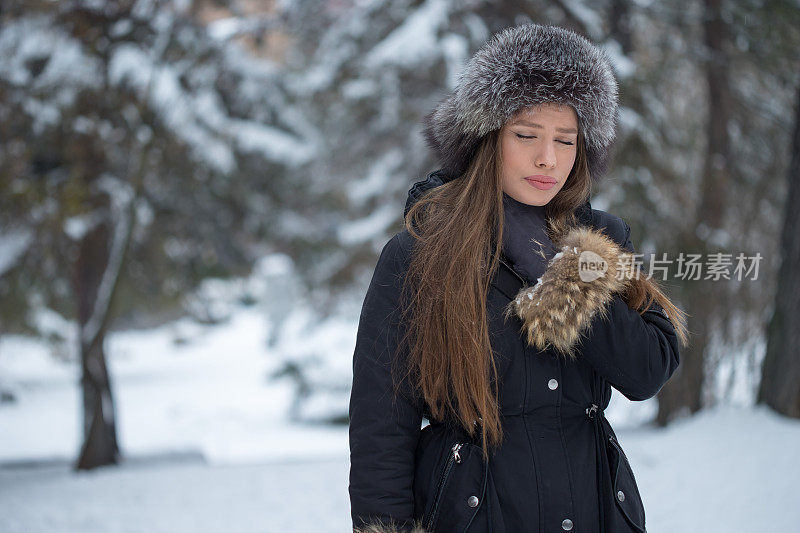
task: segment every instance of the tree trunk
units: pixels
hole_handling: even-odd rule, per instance
[[[797,318],[800,314],[800,223],[796,214],[800,208],[800,87],[798,93],[790,163],[788,177],[789,182],[788,195],[785,207],[780,249],[782,253],[781,265],[779,270],[774,311],[769,323],[767,333],[767,350],[762,366],[762,374],[757,401],[768,405],[777,412],[795,418],[800,418],[800,358],[797,351],[800,346],[800,330],[797,326]]]
[[[658,395],[658,411],[655,420],[656,424],[663,427],[676,418],[693,414],[703,409],[703,393],[707,386],[706,373],[709,346],[712,332],[716,325],[714,318],[719,305],[718,298],[720,292],[714,284],[718,282],[702,280],[703,273],[700,280],[686,280],[681,292],[684,296],[684,303],[688,316],[687,326],[690,333],[690,344],[681,350],[680,366]],[[678,242],[681,250],[686,250],[690,253],[702,253],[705,260],[705,247],[696,235],[685,235]]]
[[[702,254],[702,262],[706,261],[712,249],[707,245],[705,235],[697,236],[697,229],[704,228],[709,234],[723,226],[727,203],[726,193],[729,180],[730,141],[728,127],[732,112],[727,48],[729,41],[728,29],[721,12],[721,0],[704,0],[705,67],[708,99],[707,153],[705,159],[700,201],[692,223],[687,230],[687,234],[680,239],[683,251]],[[692,334],[692,343],[683,352],[679,369],[658,395],[659,405],[656,423],[663,426],[678,415],[692,414],[703,408],[703,391],[712,386],[710,379],[713,374],[708,367],[708,346],[716,324],[714,319],[724,302],[725,294],[723,281],[701,280],[687,280],[683,292],[689,317],[688,328]]]
[[[633,46],[630,7],[630,2],[626,0],[613,0],[611,5],[610,24],[611,25],[610,34],[620,45],[624,56],[630,56],[633,51]]]
[[[89,469],[99,466],[116,463],[119,458],[119,449],[117,441],[113,399],[104,350],[104,328],[100,328],[95,335],[87,335],[87,331],[94,327],[95,311],[104,273],[109,263],[109,226],[107,222],[103,222],[87,232],[80,244],[76,265],[75,280],[75,292],[78,298],[78,317],[80,332],[80,350],[82,366],[81,382],[83,401],[83,443],[75,469]]]

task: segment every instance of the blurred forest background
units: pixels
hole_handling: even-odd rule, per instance
[[[401,226],[407,188],[437,167],[420,134],[421,119],[454,85],[463,63],[497,30],[529,21],[567,26],[600,44],[611,56],[620,84],[621,119],[612,167],[591,203],[623,217],[630,225],[639,253],[742,253],[763,256],[756,280],[677,280],[674,266],[664,286],[690,315],[691,345],[683,354],[681,368],[660,394],[653,420],[662,425],[721,403],[766,403],[778,412],[800,419],[800,369],[797,318],[800,307],[800,137],[798,119],[800,76],[800,5],[793,0],[602,0],[498,1],[398,0],[258,1],[254,0],[92,1],[4,0],[0,6],[0,337],[25,336],[45,341],[54,359],[80,367],[82,444],[75,465],[83,470],[114,462],[121,456],[114,416],[114,381],[107,339],[187,318],[202,325],[224,324],[239,307],[256,307],[264,316],[264,352],[275,364],[262,383],[291,382],[294,396],[287,417],[346,424],[349,380],[347,350],[326,350],[331,337],[322,333],[311,348],[292,349],[293,343],[344,316],[354,343],[355,320],[380,248]],[[23,401],[28,389],[0,374],[1,412]],[[326,407],[313,416],[303,406],[322,390]]]

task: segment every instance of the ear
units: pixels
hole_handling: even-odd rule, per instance
[[[574,357],[574,348],[596,314],[606,315],[606,305],[614,295],[624,291],[636,273],[632,255],[603,233],[588,227],[578,226],[567,231],[556,243],[560,250],[550,261],[543,275],[534,286],[521,289],[507,309],[507,314],[514,313],[522,320],[528,343],[539,350],[551,347],[568,356]]]

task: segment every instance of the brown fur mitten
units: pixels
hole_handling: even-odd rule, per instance
[[[574,357],[574,347],[597,313],[604,317],[607,311],[605,304],[609,302],[615,293],[623,292],[635,274],[632,254],[628,253],[609,237],[599,231],[586,227],[576,227],[571,229],[558,241],[557,246],[560,250],[549,262],[545,272],[535,285],[521,289],[507,309],[507,314],[514,313],[520,317],[529,345],[541,350],[551,346],[563,354]]]
[[[353,533],[399,533],[400,529],[394,523],[385,524],[381,522],[372,522],[374,523],[369,523],[359,528],[354,528]],[[413,528],[410,533],[428,533],[426,529],[423,528],[421,521],[415,521]]]

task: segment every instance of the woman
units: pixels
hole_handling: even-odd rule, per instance
[[[456,89],[426,118],[425,135],[445,167],[411,189],[406,209],[406,230],[394,236],[383,249],[363,305],[353,363],[354,374],[350,405],[350,493],[353,524],[357,531],[518,532],[645,532],[644,510],[631,469],[604,414],[613,387],[633,401],[654,397],[679,365],[679,340],[685,343],[684,316],[654,284],[631,268],[630,227],[620,218],[591,208],[588,200],[593,184],[601,174],[614,133],[618,89],[606,56],[584,38],[563,29],[532,24],[511,28],[496,35],[469,61]],[[431,422],[422,430],[423,417]]]

